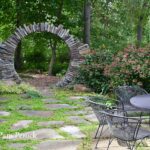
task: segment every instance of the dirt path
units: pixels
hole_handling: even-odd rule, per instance
[[[51,97],[52,95],[52,93],[50,91],[50,87],[56,86],[55,85],[61,78],[54,76],[49,76],[42,74],[21,74],[21,78],[22,78],[24,82],[31,84],[32,86],[36,87],[36,89],[40,91],[41,94],[45,97]]]
[[[49,76],[41,74],[23,74],[22,77],[23,81],[29,83],[33,86],[38,87],[49,87],[49,86],[57,83],[60,79],[59,77],[53,76]]]

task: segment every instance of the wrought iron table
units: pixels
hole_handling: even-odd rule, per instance
[[[130,103],[135,107],[140,109],[138,110],[141,110],[141,115],[142,117],[142,112],[145,111],[147,111],[149,114],[149,128],[150,126],[150,94],[146,94],[142,95],[139,95],[135,96],[130,99]]]
[[[141,109],[145,110],[150,111],[150,94],[144,94],[146,95],[141,95],[135,96],[130,99],[130,102],[133,106],[138,108]]]

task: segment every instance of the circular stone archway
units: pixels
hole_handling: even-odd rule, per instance
[[[63,29],[63,26],[61,25],[57,26],[59,27],[52,25],[54,24],[49,24],[46,22],[44,23],[36,23],[29,25],[24,25],[21,27],[17,28],[15,32],[5,41],[1,44],[0,45],[0,80],[13,80],[19,83],[20,81],[21,83],[21,79],[17,73],[14,67],[14,54],[19,42],[20,42],[22,38],[23,38],[31,33],[36,32],[49,32],[56,35],[66,42],[69,48],[71,56],[70,57],[70,63],[67,71],[65,75],[62,79],[62,80],[57,83],[57,86],[61,87],[65,86],[70,83],[73,79],[76,73],[76,71],[80,64],[84,62],[84,58],[83,55],[85,55],[89,53],[90,51],[88,44],[84,44],[80,42],[80,41],[69,34],[69,30]]]

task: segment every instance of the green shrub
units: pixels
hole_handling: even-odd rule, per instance
[[[57,61],[53,68],[53,75],[61,74],[62,77],[66,72],[68,67],[68,63],[66,62],[62,63],[58,62]]]
[[[110,65],[106,66],[105,71],[105,75],[106,75],[111,78],[111,85],[113,86],[125,84],[134,85],[136,84],[142,86],[147,90],[150,91],[150,85],[148,84],[150,81],[150,48],[148,47],[144,48],[140,48],[138,49],[133,46],[129,46],[122,51],[121,51],[115,56],[113,61]]]
[[[76,82],[79,83],[84,84],[91,88],[94,91],[99,93],[99,92],[103,93],[103,94],[108,92],[109,88],[109,78],[103,75],[103,72],[106,65],[107,64],[110,62],[111,62],[111,54],[107,52],[102,52],[100,53],[94,53],[87,56],[86,55],[85,62],[85,63],[81,65],[81,67],[79,69],[78,74],[76,78]]]
[[[45,53],[41,53],[41,51],[36,51],[33,53],[34,52],[30,53],[29,52],[25,55],[24,60],[24,69],[31,70],[33,73],[35,70],[46,71],[47,71],[49,63],[48,57],[47,57]]]
[[[39,92],[31,90],[27,90],[29,91],[26,91],[26,96],[29,98],[38,98],[42,96],[40,95]]]
[[[62,70],[61,72],[56,74],[57,77],[63,77],[66,73],[67,70]]]
[[[28,84],[23,83],[18,85],[19,84],[15,84],[11,85],[4,83],[6,82],[0,81],[0,94],[18,94],[32,92],[38,93],[38,92],[35,88]]]

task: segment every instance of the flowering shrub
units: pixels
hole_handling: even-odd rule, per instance
[[[137,84],[142,86],[148,90],[150,90],[150,48],[148,47],[144,48],[140,48],[138,49],[133,46],[128,46],[128,47],[118,53],[114,58],[113,62],[109,65],[106,66],[104,73],[106,76],[110,77],[112,82],[111,82],[113,86],[116,85],[124,84],[128,84],[132,85],[133,84]]]
[[[76,83],[84,84],[89,87],[95,92],[100,92],[104,94],[104,93],[108,92],[109,88],[109,81],[110,81],[108,77],[104,76],[103,72],[106,65],[107,64],[110,62],[111,58],[111,54],[107,52],[103,52],[99,53],[94,53],[87,56],[86,55],[85,62],[85,63],[80,66],[79,71],[76,79]]]

